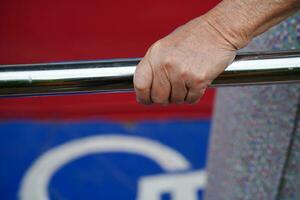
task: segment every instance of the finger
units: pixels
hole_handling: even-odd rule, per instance
[[[187,95],[187,89],[184,83],[181,79],[172,79],[171,82],[172,85],[171,96],[170,102],[173,103],[179,104],[184,103],[186,95]]]
[[[183,103],[187,94],[187,89],[185,83],[182,78],[180,72],[176,71],[176,72],[170,70],[175,68],[167,65],[166,64],[165,68],[167,72],[166,72],[169,78],[171,85],[171,91],[170,100],[169,98],[170,103],[174,103],[178,104]],[[178,69],[180,69],[179,67]]]
[[[134,74],[134,86],[136,93],[136,98],[139,103],[147,104],[151,104],[151,96],[150,98],[151,92],[151,87],[153,79],[153,73],[147,57],[147,54],[146,57],[142,59],[138,65]]]
[[[204,94],[206,89],[209,85],[211,82],[211,81],[207,79],[204,72],[194,72],[192,76],[187,80],[186,81],[186,86],[188,89],[188,93],[186,97],[185,102],[190,104],[194,104],[198,103],[201,98]]]
[[[198,103],[204,94],[206,89],[207,88],[190,88],[186,97],[185,102],[189,103],[190,104],[194,104]]]
[[[152,66],[153,68],[153,79],[151,91],[151,98],[152,102],[163,105],[167,105],[169,102],[170,95],[171,91],[171,85],[168,77],[164,70],[160,67]]]

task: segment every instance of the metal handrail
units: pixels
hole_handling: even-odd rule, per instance
[[[133,89],[133,76],[136,66],[141,58],[133,59],[122,59],[91,61],[70,62],[35,64],[5,65],[0,65],[0,97],[21,96],[64,94],[90,92],[110,92],[129,91]],[[300,82],[300,51],[282,51],[278,52],[267,52],[245,53],[237,55],[235,61],[216,79],[212,82],[212,87],[226,86],[247,85],[252,84],[289,83]]]

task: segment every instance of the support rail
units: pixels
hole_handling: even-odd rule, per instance
[[[121,59],[93,61],[67,62],[54,63],[32,64],[6,65],[0,65],[0,97],[21,96],[29,96],[93,92],[112,92],[129,91],[133,89],[132,79],[136,66],[141,59],[137,58],[135,59]],[[283,51],[279,52],[274,52],[270,53],[266,52],[248,53],[238,54],[234,62],[214,81],[210,87],[248,85],[257,84],[267,84],[290,83],[300,82],[300,51]]]

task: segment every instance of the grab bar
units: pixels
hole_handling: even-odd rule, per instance
[[[96,92],[112,92],[129,91],[133,90],[133,76],[136,66],[141,58],[133,59],[120,59],[93,61],[67,62],[34,64],[4,65],[0,65],[0,97],[45,95]],[[278,52],[262,52],[238,54],[234,62],[216,79],[212,82],[211,87],[228,86],[234,86],[258,84],[266,84],[291,83],[300,82],[300,51],[282,51]]]

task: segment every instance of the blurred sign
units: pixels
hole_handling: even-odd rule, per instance
[[[183,199],[196,200],[202,199],[202,194],[205,187],[206,175],[204,170],[205,166],[209,127],[210,122],[199,120],[187,121],[189,120],[161,122],[156,121],[128,124],[104,122],[52,123],[37,123],[21,122],[1,123],[0,154],[1,158],[0,165],[0,190],[2,198],[8,200],[14,199],[29,200],[91,199],[154,200],[179,200]]]

